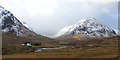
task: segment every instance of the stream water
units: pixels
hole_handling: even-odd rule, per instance
[[[38,52],[42,50],[48,50],[59,49],[63,49],[68,47],[65,46],[63,46],[61,47],[50,48],[39,48],[36,50],[34,51],[37,52]]]

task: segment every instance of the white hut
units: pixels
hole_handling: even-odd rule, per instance
[[[28,46],[32,46],[32,44],[30,43],[25,44]]]

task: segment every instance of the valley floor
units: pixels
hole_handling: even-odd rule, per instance
[[[91,48],[87,48],[83,49],[85,48],[81,49],[82,48],[73,49],[67,48],[69,49],[63,49],[49,50],[43,50],[39,52],[24,53],[14,54],[7,55],[3,55],[3,58],[114,58],[118,57],[118,51],[117,47],[112,47],[108,46],[110,47],[103,47]]]
[[[3,49],[2,47],[3,51],[3,58],[117,58],[118,56],[118,48],[120,44],[118,44],[119,38],[120,38],[119,36],[107,38],[97,39],[85,39],[81,40],[67,39],[56,40],[52,40],[48,38],[40,39],[40,37],[35,40],[36,39],[31,39],[11,36],[5,36],[7,35],[3,36]],[[38,46],[30,46],[32,47],[24,46],[20,45],[22,44],[20,43],[25,42],[28,41],[35,43],[36,42],[42,43],[42,45]],[[34,52],[36,51],[34,50],[40,48],[56,48],[54,49],[49,49],[38,51],[40,52]],[[57,47],[62,47],[62,49],[60,49]],[[66,46],[66,48],[63,48],[63,46]]]

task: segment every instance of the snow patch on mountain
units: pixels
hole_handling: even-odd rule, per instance
[[[30,28],[26,22],[22,22],[22,23],[25,27]]]
[[[63,35],[72,27],[74,26],[66,26],[66,27],[59,31],[55,36],[57,37]]]

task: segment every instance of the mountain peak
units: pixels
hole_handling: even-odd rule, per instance
[[[2,27],[2,31],[5,32],[10,32],[18,36],[28,36],[33,37],[31,36],[36,36],[37,34],[31,31],[18,20],[12,13],[6,10],[2,7],[0,5],[0,24],[1,22],[0,26]]]
[[[116,35],[115,31],[105,26],[100,23],[94,18],[89,18],[91,19],[82,19],[77,23],[73,25],[69,26],[66,28],[66,27],[61,30],[56,34],[53,36],[54,38],[59,37],[67,36],[72,35],[76,35],[81,34],[85,37],[108,37],[115,36]]]
[[[100,23],[94,18],[91,18],[87,19],[83,19],[79,20],[78,24],[79,23],[83,23],[90,22],[88,23],[93,22]]]
[[[92,21],[96,21],[96,19],[94,18],[90,18],[88,19],[83,19],[79,20],[80,24],[82,22],[89,21],[87,20]]]

